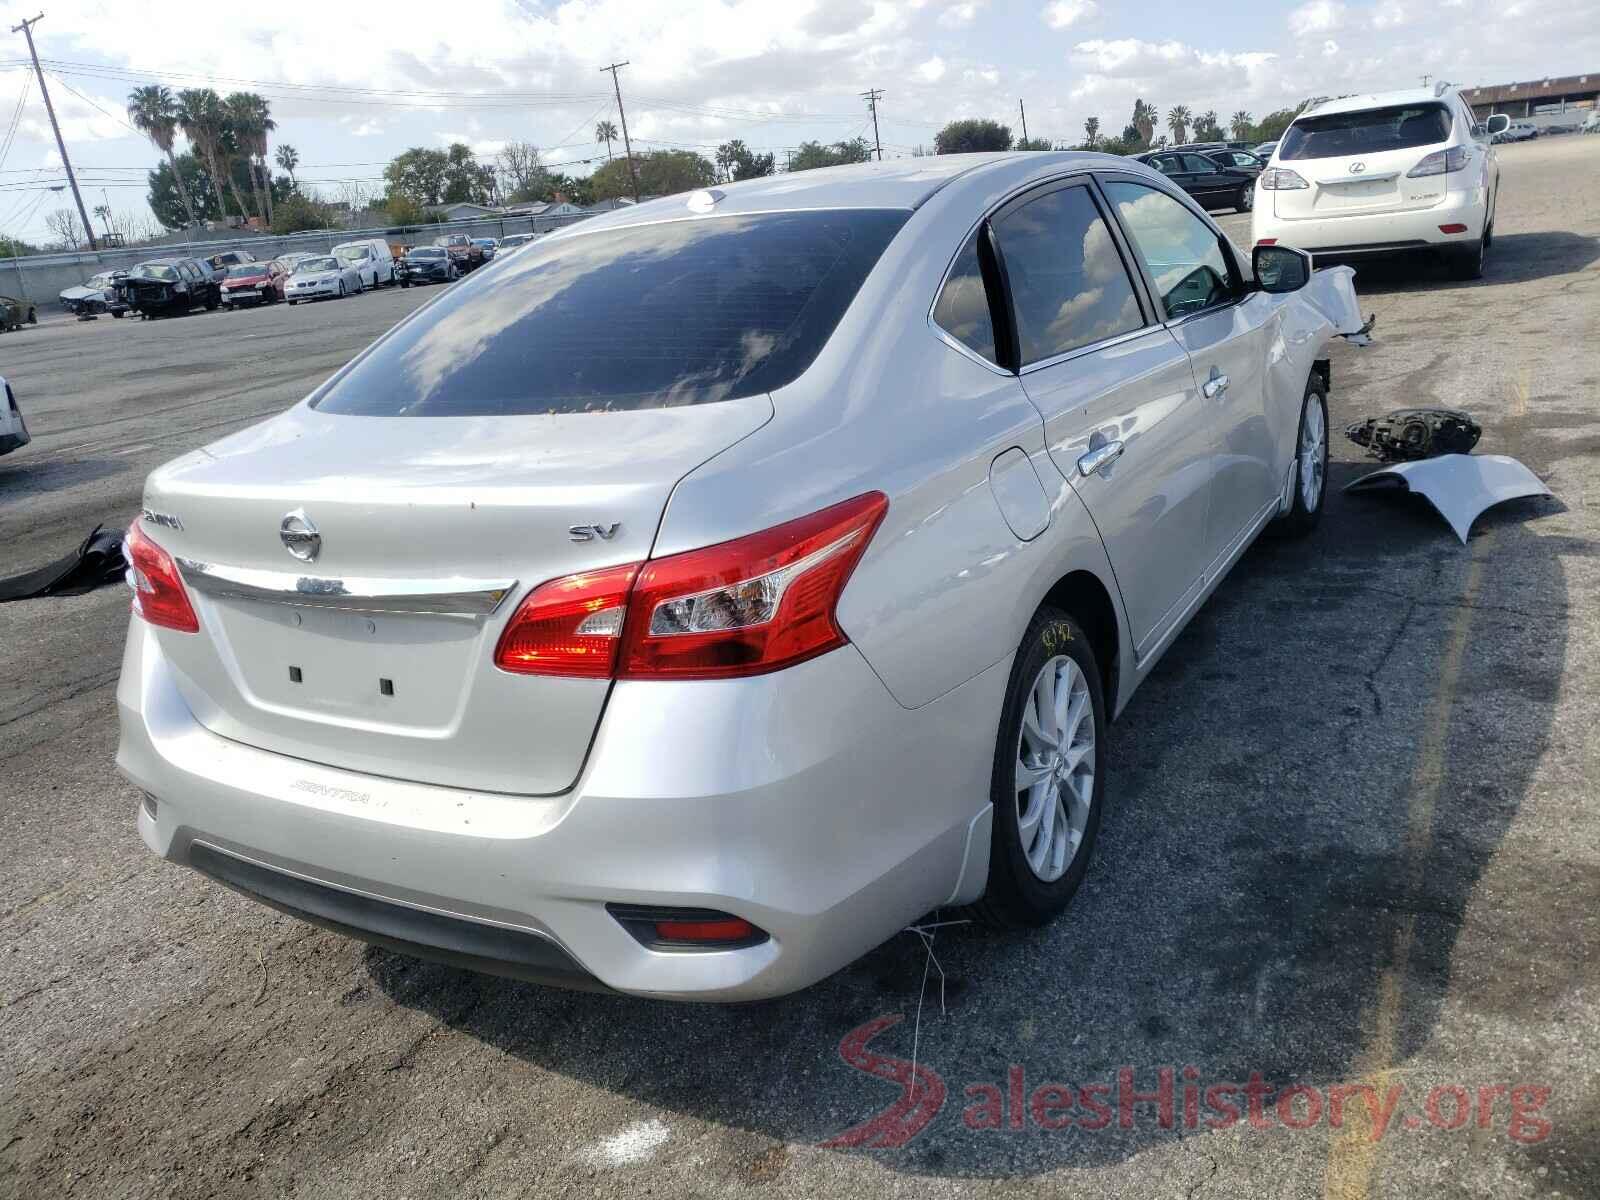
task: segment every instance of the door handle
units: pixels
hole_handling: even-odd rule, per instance
[[[1207,399],[1214,399],[1224,394],[1228,388],[1229,382],[1228,376],[1217,371],[1213,367],[1213,374],[1202,386],[1202,395]]]
[[[1086,453],[1078,461],[1077,466],[1081,476],[1087,477],[1115,462],[1122,454],[1125,448],[1124,442],[1120,440],[1112,440]]]

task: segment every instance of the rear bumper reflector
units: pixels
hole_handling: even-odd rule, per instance
[[[1459,223],[1439,224],[1439,231],[1446,234],[1456,234],[1465,233],[1469,227],[1465,224]]]
[[[761,944],[768,940],[768,934],[748,921],[718,910],[618,904],[607,904],[607,910],[633,937],[648,949],[666,951],[739,949]]]

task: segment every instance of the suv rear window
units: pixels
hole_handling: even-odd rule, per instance
[[[909,216],[909,211],[857,209],[757,214],[672,221],[539,242],[486,267],[400,327],[316,402],[325,412],[385,416],[484,416],[641,409],[713,402],[771,391],[797,378],[815,359],[884,249]]]
[[[1277,149],[1279,161],[1339,157],[1413,148],[1446,141],[1451,134],[1452,122],[1449,110],[1443,104],[1419,103],[1297,119],[1285,133]]]

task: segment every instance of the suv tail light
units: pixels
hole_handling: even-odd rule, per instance
[[[763,674],[792,665],[847,643],[834,617],[838,598],[886,511],[888,499],[875,491],[741,539],[658,559],[569,576],[539,586],[524,599],[502,635],[494,657],[497,667],[518,673],[599,677],[705,679]]]
[[[1260,173],[1259,180],[1262,190],[1295,190],[1309,188],[1307,181],[1294,170],[1283,168],[1267,168]]]
[[[124,559],[129,565],[124,577],[133,592],[132,611],[150,624],[188,633],[198,632],[199,624],[175,563],[165,550],[147,536],[136,522],[125,535],[123,546]]]
[[[1464,147],[1454,146],[1443,150],[1430,153],[1417,163],[1406,175],[1410,178],[1416,178],[1459,171],[1465,168],[1468,156]]]

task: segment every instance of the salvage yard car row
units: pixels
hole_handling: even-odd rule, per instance
[[[271,259],[258,259],[248,250],[227,250],[203,259],[191,257],[158,258],[139,263],[128,271],[106,271],[58,294],[62,306],[85,321],[106,313],[118,319],[132,311],[145,319],[179,314],[199,309],[258,307],[284,301],[292,305],[304,300],[339,298],[398,283],[451,282],[493,259],[502,243],[496,239],[454,234],[437,237],[432,246],[410,248],[373,237],[337,244],[328,253],[290,252]],[[20,310],[13,324],[37,322],[34,307],[19,301]],[[505,238],[508,247],[524,244],[535,236],[530,234]]]

